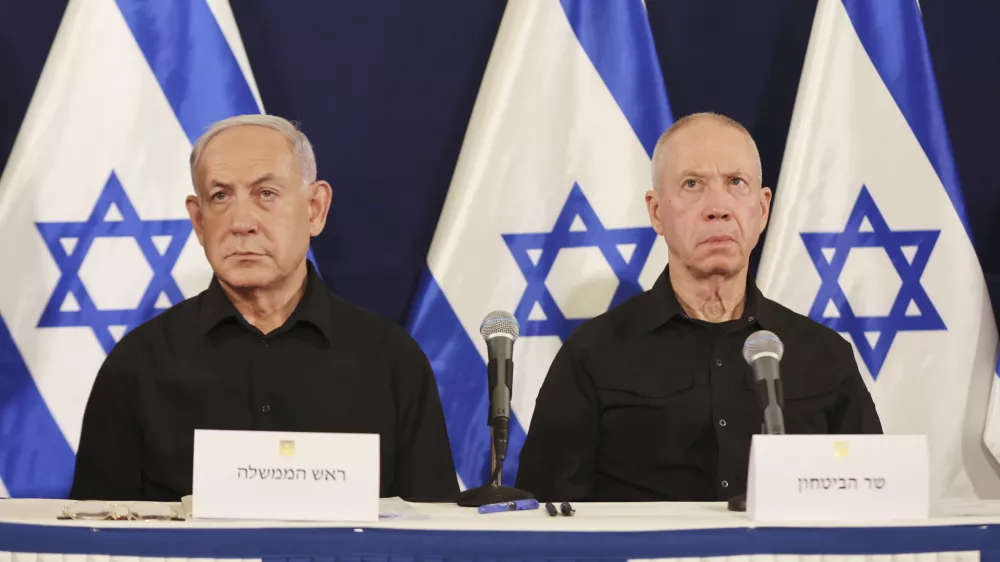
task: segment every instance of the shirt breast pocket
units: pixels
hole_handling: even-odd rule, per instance
[[[656,369],[630,367],[613,372],[614,376],[596,382],[601,403],[601,441],[604,454],[611,458],[636,460],[637,456],[648,462],[667,451],[675,451],[683,448],[701,432],[695,428],[695,421],[708,417],[709,406],[705,394],[697,391],[694,373],[665,366]]]
[[[825,434],[830,432],[829,415],[837,404],[840,381],[834,377],[826,377],[813,378],[797,377],[782,381],[782,386],[784,401],[784,417],[787,432],[797,434]]]
[[[693,373],[668,368],[648,369],[627,368],[623,367],[612,375],[596,382],[603,412],[607,413],[619,410],[653,410],[663,408],[684,400],[685,396],[689,395],[695,384]]]

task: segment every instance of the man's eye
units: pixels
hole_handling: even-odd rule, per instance
[[[277,194],[273,191],[268,189],[265,189],[260,192],[261,197],[265,199],[269,199],[274,197]]]
[[[697,181],[692,179],[689,179],[684,181],[684,187],[692,189],[697,187],[698,185]]]
[[[225,199],[226,195],[225,193],[220,191],[215,193],[211,195],[212,200],[217,201],[221,201]]]
[[[731,181],[731,184],[735,186],[743,185],[747,184],[746,183],[743,179],[738,177],[734,177]]]

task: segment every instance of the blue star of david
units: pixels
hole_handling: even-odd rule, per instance
[[[129,199],[116,175],[112,172],[88,219],[83,222],[40,222],[36,225],[59,268],[61,276],[39,320],[38,327],[90,327],[106,353],[110,353],[116,342],[111,327],[124,326],[126,333],[141,323],[154,317],[165,308],[157,308],[156,303],[162,292],[172,304],[181,302],[184,297],[171,272],[192,229],[189,220],[141,220]],[[136,309],[99,310],[88,293],[79,275],[81,266],[96,238],[123,238],[135,240],[152,270],[152,278]],[[162,253],[155,246],[154,237],[169,236],[170,240]],[[77,305],[76,310],[61,310],[69,295],[75,298]],[[122,220],[108,220],[108,214],[113,205],[118,210]],[[76,243],[68,249],[63,246],[63,240]],[[108,271],[107,275],[114,275],[115,271]]]
[[[638,279],[656,238],[656,232],[650,227],[606,229],[577,183],[575,184],[550,233],[503,234],[503,238],[527,282],[527,286],[514,313],[520,325],[520,335],[544,336],[557,335],[563,342],[587,318],[567,318],[545,285],[559,250],[566,248],[595,247],[599,249],[615,274],[619,283],[610,303],[613,307],[643,290]],[[635,249],[627,261],[618,249],[618,245],[634,245]],[[542,309],[545,319],[528,319],[536,303]],[[570,230],[578,217],[584,230]]]
[[[844,231],[837,233],[800,233],[801,237],[822,281],[821,285],[808,316],[839,332],[849,334],[873,378],[877,378],[897,334],[902,331],[947,330],[944,323],[921,284],[920,280],[941,230],[909,231],[892,231],[874,201],[866,186],[862,186],[861,192],[849,217]],[[902,281],[901,287],[887,316],[881,317],[861,317],[854,313],[839,282],[839,278],[852,248],[883,248]],[[840,317],[829,317],[824,315],[827,305],[832,302]],[[907,260],[903,247],[916,247],[912,260]],[[873,346],[865,336],[866,332],[879,334]],[[866,217],[873,230],[862,232],[861,227]],[[920,314],[906,314],[912,302]],[[823,253],[823,249],[834,249],[829,259]]]

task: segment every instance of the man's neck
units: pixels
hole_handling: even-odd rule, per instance
[[[692,318],[709,322],[722,322],[739,319],[743,313],[746,297],[747,267],[734,276],[714,275],[706,277],[697,277],[685,267],[670,267],[668,271],[671,285],[678,301],[687,315]]]
[[[266,335],[282,326],[289,318],[304,295],[308,279],[308,267],[304,264],[275,287],[246,289],[230,286],[220,280],[220,284],[230,301],[245,320]]]

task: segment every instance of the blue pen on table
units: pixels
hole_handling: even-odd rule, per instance
[[[526,499],[507,502],[497,503],[480,506],[477,511],[481,514],[485,514],[512,511],[517,511],[538,509],[539,505],[538,501],[534,499]]]

